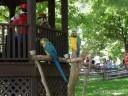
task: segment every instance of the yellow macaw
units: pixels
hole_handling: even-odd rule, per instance
[[[71,43],[70,47],[71,46],[72,51],[76,52],[76,56],[75,57],[77,56],[78,57],[80,53],[80,50],[81,40],[77,33],[75,32],[71,34],[70,43]]]

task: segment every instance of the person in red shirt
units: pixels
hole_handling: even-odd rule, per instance
[[[27,5],[25,4],[21,4],[20,7],[20,15],[18,17],[14,18],[14,21],[13,19],[12,24],[27,24]],[[20,28],[20,34],[23,34],[24,30],[26,35],[27,33],[27,29],[25,27],[25,31],[23,26],[22,25]]]
[[[28,35],[28,28],[29,27],[20,25],[19,30],[20,33],[16,34],[15,41],[16,41],[16,45],[17,47],[18,45],[18,40],[20,40],[20,46],[18,47],[21,47],[21,57],[23,57],[23,53],[24,55],[23,50],[27,50],[26,51],[26,56],[28,56],[27,53],[28,48],[27,47]],[[14,17],[13,21],[10,23],[15,24],[27,24],[27,5],[25,4],[20,4],[20,9],[19,7],[20,14],[16,17]],[[25,41],[23,41],[23,36],[25,36]],[[16,51],[17,51],[16,53],[18,53],[18,48],[16,47]],[[22,46],[26,46],[26,48],[24,49],[23,49],[24,47]],[[27,43],[22,43],[25,42]],[[18,56],[17,54],[15,55]],[[24,45],[25,44],[27,45]]]
[[[128,66],[128,53],[126,53],[125,56],[125,65]]]

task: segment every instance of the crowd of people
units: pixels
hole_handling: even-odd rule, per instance
[[[95,72],[96,71],[100,72],[98,71],[104,71],[105,70],[106,71],[117,70],[122,67],[124,69],[126,69],[128,64],[128,53],[126,53],[123,60],[121,61],[118,57],[117,60],[113,60],[111,56],[107,57],[107,56],[100,57],[98,52],[93,58],[92,58],[89,52],[86,52],[85,59],[85,61],[83,62],[88,63],[90,59],[91,61],[92,59],[92,64],[94,64],[96,68]]]

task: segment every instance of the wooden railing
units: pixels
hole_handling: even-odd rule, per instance
[[[28,50],[27,52],[28,47],[27,32],[26,34],[28,27],[28,25],[18,25],[4,24],[0,24],[0,45],[1,43],[0,48],[0,60],[28,60],[28,52],[27,54]]]
[[[29,27],[29,25],[23,25],[19,24],[17,25],[5,24],[1,23],[0,26],[0,61],[7,61],[5,60],[14,61],[19,61],[29,60],[28,55],[29,55],[29,51],[28,47],[29,43],[34,43],[32,42],[28,42],[28,38],[29,39],[27,35],[27,31]],[[35,37],[36,45],[36,49],[35,49],[37,54],[45,54],[42,47],[40,45],[40,39],[43,38],[48,38],[50,42],[52,42],[57,50],[58,56],[62,56],[67,53],[68,49],[68,43],[66,39],[67,35],[65,32],[58,31],[54,29],[42,28],[44,27],[37,26],[36,29],[37,29],[36,34],[36,39]]]
[[[37,47],[36,47],[38,51],[37,50],[37,54],[43,54],[41,53],[45,54],[42,47],[40,45],[40,39],[43,38],[48,38],[51,43],[53,43],[57,51],[58,55],[58,56],[63,57],[63,55],[67,53],[68,49],[67,51],[68,47],[68,43],[66,37],[67,37],[67,33],[53,29],[46,28],[38,26],[37,27],[37,35],[36,33],[37,37],[36,35],[37,39],[37,42],[36,43]]]

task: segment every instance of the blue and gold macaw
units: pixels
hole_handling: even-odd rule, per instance
[[[62,76],[64,80],[68,83],[68,81],[61,67],[59,62],[57,53],[55,48],[53,44],[50,42],[49,41],[47,38],[42,38],[40,41],[42,47],[43,45],[44,50],[47,55],[51,56],[55,64]]]
[[[79,57],[80,53],[81,40],[78,34],[76,33],[78,32],[73,32],[71,35],[71,46],[72,50],[77,54],[75,54],[76,56],[74,57]]]

